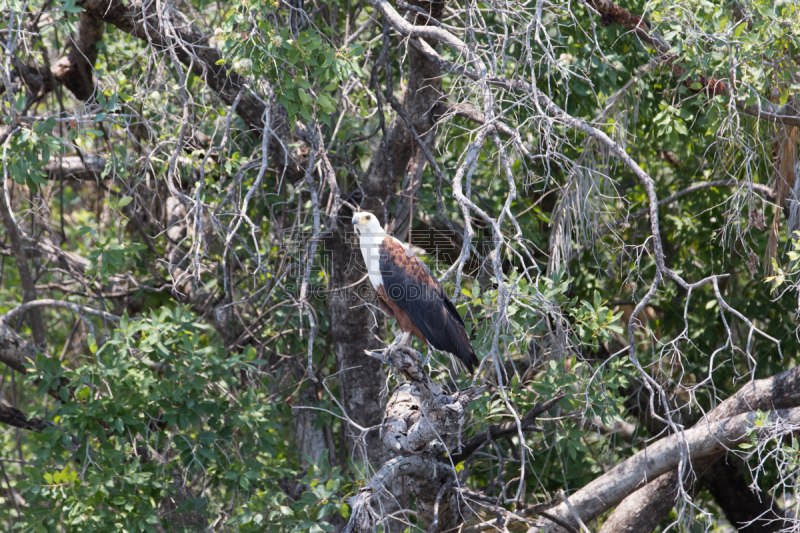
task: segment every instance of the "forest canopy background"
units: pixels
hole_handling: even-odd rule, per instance
[[[791,0],[528,1],[350,0],[331,1],[1,0],[0,175],[0,518],[13,531],[385,531],[642,531],[799,531],[798,488],[800,244],[800,103],[800,7]],[[349,222],[354,211],[369,211],[430,266],[463,317],[482,366],[472,377],[436,352],[422,370],[411,352],[378,355],[398,331],[379,311]]]

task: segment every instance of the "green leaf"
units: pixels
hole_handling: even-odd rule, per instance
[[[96,341],[94,337],[90,332],[88,335],[87,333],[87,338],[88,346],[92,354],[96,354],[98,347]]]

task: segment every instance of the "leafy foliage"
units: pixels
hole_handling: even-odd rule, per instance
[[[1,0],[3,40],[16,33],[27,47],[8,48],[3,81],[3,185],[35,274],[38,296],[89,306],[123,317],[119,322],[43,309],[48,345],[20,374],[5,368],[0,393],[21,409],[52,424],[39,433],[10,429],[1,433],[0,519],[17,531],[333,531],[351,517],[347,499],[363,486],[369,470],[356,456],[356,434],[340,401],[352,384],[340,381],[341,355],[334,350],[335,311],[331,246],[343,223],[328,218],[340,198],[352,205],[364,200],[369,166],[392,158],[386,135],[406,100],[412,49],[368,3],[321,1],[300,9],[278,1],[188,2],[173,6],[210,34],[209,48],[221,51],[215,66],[239,75],[282,119],[263,143],[209,81],[210,67],[194,68],[178,44],[171,50],[108,22],[90,76],[95,82],[93,98],[80,103],[62,86],[34,92],[21,81],[24,65],[46,73],[86,13],[81,3]],[[659,209],[666,265],[689,281],[719,276],[719,297],[710,283],[689,292],[665,280],[637,320],[633,353],[626,350],[631,314],[656,275],[652,227],[648,212],[649,196],[632,171],[587,136],[545,116],[535,99],[493,84],[494,116],[509,128],[482,146],[473,169],[460,174],[481,122],[455,113],[485,104],[476,82],[452,72],[442,73],[442,106],[426,110],[437,121],[429,142],[438,171],[425,162],[409,216],[413,236],[443,233],[448,222],[460,230],[441,241],[450,254],[444,261],[430,242],[424,260],[440,276],[461,254],[464,211],[452,191],[458,178],[468,181],[467,195],[487,216],[470,215],[475,234],[469,262],[445,281],[481,359],[489,391],[473,404],[461,438],[479,435],[563,390],[566,397],[539,421],[543,429],[495,442],[459,470],[465,484],[503,502],[521,493],[532,503],[549,499],[560,489],[579,488],[642,448],[647,434],[629,403],[645,369],[677,405],[707,412],[751,378],[767,377],[798,364],[797,301],[800,243],[777,208],[758,195],[773,184],[777,140],[788,130],[740,112],[735,97],[746,105],[791,102],[800,88],[796,70],[800,23],[796,2],[756,0],[743,3],[744,16],[728,1],[636,2],[623,7],[641,15],[672,45],[670,62],[620,24],[596,17],[583,4],[491,2],[449,5],[440,27],[457,32],[486,63],[491,75],[531,82],[564,110],[606,132],[653,178],[659,199],[700,186]],[[796,470],[797,439],[765,445],[755,439],[743,449],[775,488]],[[6,225],[0,234],[0,314],[27,299]],[[66,157],[103,156],[103,168],[85,181],[50,174]],[[697,500],[712,513],[676,516],[689,528],[726,526],[708,493]],[[761,276],[772,231],[762,223],[777,211],[780,228],[773,275]],[[442,384],[464,388],[471,379],[449,371],[447,358],[435,355],[430,370]],[[410,170],[385,200],[385,215],[394,220],[412,179]],[[735,94],[709,94],[699,81],[712,76],[736,87]],[[781,344],[781,355],[773,343],[720,306],[720,299]],[[306,430],[325,441],[319,457],[305,456]],[[375,334],[389,340],[395,326],[375,312]],[[443,60],[464,64],[458,52],[436,45]],[[303,164],[273,161],[279,147]],[[9,325],[31,340],[28,320]],[[502,220],[502,247],[488,219]],[[613,429],[622,424],[637,428],[631,436]],[[361,293],[352,310],[371,301]],[[781,460],[762,462],[765,449]],[[512,200],[505,162],[517,193]],[[385,400],[374,382],[375,403]]]

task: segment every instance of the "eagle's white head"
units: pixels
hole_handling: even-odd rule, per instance
[[[355,231],[361,235],[386,235],[381,225],[376,216],[368,212],[358,212],[353,215],[352,222]]]
[[[368,212],[358,212],[353,215],[352,222],[354,230],[359,236],[359,246],[369,275],[370,281],[376,290],[383,284],[382,275],[380,269],[380,253],[381,247],[388,235],[384,231],[376,216]]]

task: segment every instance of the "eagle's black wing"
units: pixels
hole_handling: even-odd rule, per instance
[[[474,367],[479,366],[479,361],[475,354],[465,328],[464,322],[437,279],[433,277],[425,264],[391,237],[386,237],[380,247],[380,270],[387,296],[405,311],[429,343],[438,350],[448,352],[458,357],[472,374]]]

